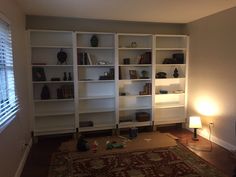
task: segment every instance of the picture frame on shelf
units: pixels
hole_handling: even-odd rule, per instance
[[[129,70],[130,79],[137,79],[138,78],[136,70]]]
[[[46,76],[44,70],[44,68],[42,67],[33,67],[32,69],[32,73],[33,81],[46,81]]]

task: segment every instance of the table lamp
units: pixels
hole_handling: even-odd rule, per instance
[[[197,134],[197,130],[198,128],[202,128],[202,125],[201,120],[199,116],[190,116],[189,123],[189,128],[193,128],[194,130],[193,138],[192,138],[194,141],[198,141]]]

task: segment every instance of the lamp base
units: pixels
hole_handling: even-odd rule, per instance
[[[195,141],[199,141],[199,139],[195,137],[192,137],[192,140]]]
[[[200,141],[199,140],[197,137],[197,128],[194,128],[194,133],[192,139],[192,140],[196,141]]]

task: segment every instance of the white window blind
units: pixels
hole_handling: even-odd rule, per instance
[[[0,19],[0,128],[6,123],[10,120],[15,117],[16,113],[18,110],[18,101],[15,90],[14,72],[13,67],[13,63],[12,44],[11,33],[9,24],[8,24],[4,21]]]

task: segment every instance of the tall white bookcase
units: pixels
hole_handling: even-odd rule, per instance
[[[30,86],[31,87],[32,97],[33,121],[32,120],[33,131],[35,136],[47,134],[51,134],[73,132],[75,131],[75,112],[74,95],[73,64],[73,58],[72,32],[64,31],[42,31],[31,30],[29,31],[30,59],[30,68],[31,78],[32,82]],[[67,62],[65,63],[59,64],[57,58],[57,53],[62,50],[67,53]],[[58,100],[57,90],[62,88],[66,88],[68,90],[66,94]],[[47,87],[49,92],[48,99],[42,99],[42,93],[43,87]],[[64,79],[64,74],[68,76],[70,72],[72,79]],[[55,80],[52,78],[59,78]]]
[[[29,30],[29,45],[30,53],[29,58],[31,77],[30,90],[33,114],[32,117],[32,127],[35,136],[50,134],[73,132],[82,132],[111,129],[115,129],[145,126],[153,126],[162,124],[179,123],[185,122],[187,102],[188,51],[188,36],[182,35],[162,35],[142,34],[120,33],[84,32],[60,31],[38,30]],[[182,63],[175,63],[167,64],[163,60],[173,58],[174,53],[184,56]],[[61,50],[67,54],[66,64],[58,62],[57,55]],[[50,92],[50,98],[42,99],[42,91],[45,84]],[[39,71],[45,72],[45,79],[35,79],[35,71]],[[98,41],[98,45],[92,46],[90,40],[95,34]],[[157,78],[156,74],[162,72],[166,73],[166,78]],[[61,88],[66,90],[65,94],[62,97],[59,92]],[[173,77],[174,69],[178,70],[178,77]],[[70,72],[71,79],[67,79]],[[169,93],[160,92],[164,90]]]
[[[155,113],[154,120],[154,125],[173,123],[181,123],[185,122],[186,116],[187,100],[187,96],[188,66],[188,37],[184,35],[155,35],[154,51],[155,59],[155,64],[154,66],[156,74],[162,72],[166,73],[166,78],[160,78],[157,76],[155,76],[155,82],[154,80],[155,88],[155,103],[153,108]],[[169,61],[174,58],[173,55],[183,55],[182,61]],[[174,76],[175,69],[178,73],[176,74],[179,76]],[[163,91],[168,93],[163,93]]]
[[[144,126],[148,126],[152,125],[152,67],[152,35],[148,34],[127,34],[117,33],[118,41],[117,55],[118,65],[118,72],[119,74],[117,90],[117,103],[119,112],[118,113],[119,123],[118,121],[119,128],[134,127]],[[142,114],[147,117],[146,120],[137,120],[137,114]]]
[[[115,106],[115,77],[114,79],[115,71],[115,34],[111,33],[102,33],[80,32],[76,32],[77,46],[77,55],[78,61],[77,65],[78,79],[78,105],[77,109],[79,114],[79,132],[88,131],[110,129],[116,129]],[[98,40],[98,45],[94,47],[91,47],[90,40],[94,34]]]

